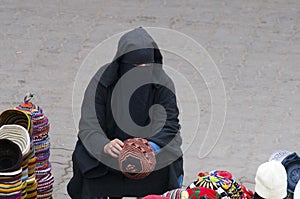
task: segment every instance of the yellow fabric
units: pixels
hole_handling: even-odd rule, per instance
[[[0,188],[8,188],[12,187],[19,186],[23,183],[22,182],[21,180],[16,181],[18,182],[12,183],[7,183],[3,184],[5,183],[0,183]]]
[[[8,188],[0,188],[0,193],[7,193],[14,192],[22,190],[22,185],[20,184],[19,186]]]

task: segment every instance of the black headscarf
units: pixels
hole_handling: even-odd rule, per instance
[[[128,72],[137,67],[142,71],[139,74],[146,78],[152,78],[153,74],[153,63],[155,63],[154,53],[154,49],[148,48],[146,49],[141,49],[132,51],[127,53],[120,57],[118,61],[119,63],[119,78],[121,78]],[[151,94],[153,91],[152,84],[147,84],[145,85],[141,85],[133,94],[130,99],[129,104],[129,112],[132,119],[137,125],[142,126],[148,125],[150,121],[149,114],[149,109],[151,104]],[[120,93],[118,97],[117,106],[121,103],[122,98],[128,91],[126,84],[121,84],[122,88]],[[125,132],[119,128],[116,129],[118,135],[123,134],[140,134],[143,138],[143,132]],[[122,118],[124,114],[121,107],[121,109],[119,109],[117,117]],[[135,78],[128,80],[128,84],[135,84]],[[149,64],[146,66],[136,66],[141,64]]]

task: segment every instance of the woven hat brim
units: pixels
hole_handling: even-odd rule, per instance
[[[4,125],[1,127],[0,128],[0,139],[8,139],[12,141],[17,144],[20,148],[22,152],[23,157],[24,156],[29,152],[30,148],[30,139],[28,131],[22,126],[13,124],[8,124],[10,125]]]
[[[22,173],[22,168],[21,168],[17,170],[12,172],[0,172],[0,176],[13,176],[18,175]]]
[[[29,133],[31,129],[31,120],[28,114],[24,111],[16,109],[8,109],[4,111],[0,114],[0,127],[4,125],[13,124],[15,124],[23,126]]]

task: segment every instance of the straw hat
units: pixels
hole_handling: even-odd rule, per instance
[[[11,124],[15,124],[23,126],[30,134],[31,132],[31,120],[28,114],[25,112],[21,110],[13,109],[8,109],[4,111],[0,114],[0,127],[4,125]]]
[[[22,160],[22,154],[20,149],[18,145],[11,141],[7,139],[0,139],[0,172],[10,172],[18,170],[21,168]]]
[[[8,124],[10,125],[3,125],[0,129],[0,139],[5,139],[5,138],[10,140],[17,144],[20,148],[22,152],[23,157],[24,156],[29,152],[30,146],[30,138],[27,130],[22,126],[13,124]]]

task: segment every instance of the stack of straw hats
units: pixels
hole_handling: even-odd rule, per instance
[[[52,194],[53,188],[54,178],[51,172],[51,164],[49,160],[50,154],[50,138],[48,134],[49,133],[50,125],[48,119],[44,114],[42,109],[38,106],[30,102],[33,96],[30,92],[24,97],[24,103],[20,104],[16,109],[24,111],[30,116],[32,123],[32,136],[33,140],[36,159],[37,159],[36,164],[36,170],[35,170],[37,182],[38,182],[37,189],[37,198],[49,199],[52,198]]]
[[[0,198],[9,199],[21,199],[22,197],[22,162],[22,154],[21,150],[17,144],[12,141],[8,139],[0,139]]]
[[[13,142],[18,145],[21,150],[22,154],[21,172],[22,188],[22,198],[36,198],[37,194],[37,184],[35,171],[36,159],[34,151],[33,141],[31,138],[31,120],[26,112],[14,109],[8,109],[0,114],[0,139],[7,139]]]

